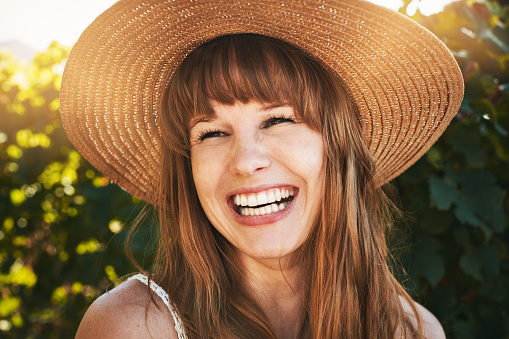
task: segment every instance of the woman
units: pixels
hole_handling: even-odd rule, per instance
[[[389,205],[379,187],[409,167],[433,144],[458,109],[463,93],[462,77],[452,56],[440,42],[426,30],[398,14],[362,1],[302,1],[278,2],[216,1],[202,2],[177,0],[146,3],[119,1],[89,27],[71,53],[62,81],[61,108],[64,126],[77,149],[103,173],[131,193],[154,205],[159,217],[161,240],[153,274],[138,275],[99,298],[88,310],[77,333],[78,338],[156,337],[191,338],[338,338],[445,337],[439,323],[425,308],[413,302],[389,271],[384,235],[389,215]]]

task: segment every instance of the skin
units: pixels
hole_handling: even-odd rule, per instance
[[[292,254],[305,241],[319,206],[323,176],[323,143],[321,135],[296,119],[291,106],[273,106],[251,102],[247,104],[237,103],[231,106],[220,105],[213,102],[215,116],[211,118],[198,117],[191,121],[191,157],[194,181],[203,209],[214,227],[234,246],[245,270],[246,288],[268,317],[278,338],[303,338],[307,337],[296,324],[302,323],[303,311],[302,288],[298,267],[292,262]],[[128,281],[97,299],[88,310],[80,325],[76,338],[177,338],[172,318],[164,303],[157,296],[152,303],[151,295],[146,286],[137,281]],[[240,218],[232,207],[231,198],[234,194],[258,192],[273,187],[293,188],[296,193],[294,199],[286,209],[276,213],[269,218],[251,217]],[[445,338],[442,327],[435,317],[421,305],[416,304],[424,320],[425,332],[427,338]],[[409,306],[402,301],[406,311],[412,316]],[[399,331],[395,337],[402,337]]]
[[[263,261],[270,267],[274,262],[279,270],[279,258],[288,256],[305,241],[316,213],[320,199],[323,176],[323,144],[321,135],[303,123],[296,122],[293,110],[289,105],[277,107],[253,102],[247,104],[237,103],[232,106],[225,106],[212,102],[216,116],[212,119],[194,119],[191,123],[191,159],[194,181],[202,207],[214,227],[237,248],[239,256],[245,260]],[[235,194],[251,194],[275,187],[293,188],[296,193],[295,198],[287,209],[271,215],[275,220],[258,220],[262,217],[251,217],[240,219],[238,214],[229,206],[228,201]]]
[[[174,323],[171,315],[167,307],[159,297],[155,296],[152,303],[151,294],[148,290],[147,286],[138,281],[130,280],[111,290],[101,296],[90,306],[82,320],[75,337],[77,339],[94,339],[98,338],[107,339],[121,338],[126,339],[161,338],[177,339],[178,337],[174,327]]]
[[[292,264],[291,256],[307,237],[319,206],[323,176],[323,143],[321,135],[305,124],[298,122],[291,106],[274,106],[253,102],[247,104],[237,103],[229,107],[212,102],[216,116],[212,119],[198,119],[191,122],[191,157],[194,181],[202,207],[212,224],[236,249],[245,270],[248,291],[265,312],[280,338],[296,338],[300,329],[294,325],[301,323],[302,311],[301,288],[297,266]],[[274,187],[284,187],[292,189],[296,192],[294,199],[286,209],[272,214],[269,220],[256,216],[240,218],[228,202],[234,194],[251,194]]]
[[[130,280],[99,297],[89,308],[81,322],[75,337],[77,339],[94,339],[98,338],[107,339],[144,339],[159,338],[178,339],[171,314],[160,298],[156,296],[151,300],[152,294],[148,291],[147,286],[136,280]],[[425,331],[425,338],[440,339],[446,338],[441,324],[428,310],[418,303],[414,303],[417,307],[422,317]],[[413,319],[413,314],[407,304],[401,300],[409,316]],[[403,338],[399,330],[394,338]],[[272,322],[274,327],[278,328],[278,322]]]

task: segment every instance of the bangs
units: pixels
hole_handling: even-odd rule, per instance
[[[170,85],[169,93],[177,107],[172,107],[177,112],[168,112],[172,115],[176,114],[180,116],[180,122],[187,125],[193,116],[209,116],[215,114],[211,105],[212,100],[224,105],[232,105],[237,101],[243,103],[253,101],[261,103],[290,105],[299,119],[318,131],[322,125],[321,106],[327,99],[330,75],[319,64],[297,48],[277,39],[253,34],[239,34],[220,37],[204,44],[190,53],[175,72]]]

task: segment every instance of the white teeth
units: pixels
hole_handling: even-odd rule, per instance
[[[257,205],[261,205],[269,203],[268,202],[268,198],[266,192],[260,192],[256,195],[257,201]]]
[[[275,192],[275,201],[280,201],[281,199],[281,194],[280,189],[276,189]]]
[[[257,206],[258,205],[256,197],[253,195],[249,195],[248,198],[248,206],[253,207],[253,206]]]
[[[286,208],[289,204],[289,202],[281,202],[282,199],[286,199],[295,195],[295,191],[293,190],[276,188],[254,194],[236,194],[233,198],[234,204],[240,207],[239,214],[246,216],[248,215],[255,216],[264,215],[280,211]],[[266,205],[258,208],[256,207],[261,205]]]
[[[284,202],[286,203],[281,203],[278,205],[274,203],[274,204],[264,206],[259,208],[241,207],[240,206],[239,214],[243,215],[244,216],[259,216],[266,215],[280,211],[284,209],[289,206],[290,202]]]
[[[249,205],[248,204],[247,201],[247,197],[243,194],[241,194],[240,197],[240,205],[245,206]],[[238,203],[237,205],[239,205]]]
[[[269,191],[267,195],[268,203],[272,203],[276,201],[275,195],[274,191]]]

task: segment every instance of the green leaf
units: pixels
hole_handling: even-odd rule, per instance
[[[478,127],[474,125],[461,124],[457,123],[455,124],[451,124],[444,135],[446,142],[457,152],[464,154],[468,162],[473,166],[480,167],[484,165],[485,152],[482,146],[481,137]]]
[[[473,213],[482,221],[476,220],[469,224],[476,225],[484,224],[491,230],[495,232],[500,232],[504,229],[505,219],[502,206],[504,199],[504,194],[501,188],[496,185],[496,179],[489,171],[473,171],[463,174],[459,182],[462,188],[461,203],[463,208],[462,212],[464,216],[469,213],[464,209],[468,208]]]
[[[482,282],[485,276],[498,276],[500,273],[500,260],[497,253],[499,248],[494,244],[480,246],[468,253],[464,254],[460,260],[460,266],[464,272]]]
[[[461,223],[470,225],[481,228],[485,235],[486,240],[490,238],[493,232],[502,232],[505,224],[505,217],[502,206],[504,199],[504,194],[501,188],[496,183],[497,179],[489,172],[480,170],[463,173],[458,173],[449,167],[446,171],[447,175],[444,178],[432,177],[428,180],[430,192],[430,200],[439,210],[449,210],[454,203],[454,214]]]
[[[491,236],[491,230],[487,227],[485,223],[478,218],[475,213],[475,207],[472,203],[471,205],[469,200],[464,198],[462,199],[458,199],[457,206],[455,210],[454,210],[456,218],[463,224],[468,224],[473,226],[480,227],[485,232],[487,237]]]
[[[410,265],[412,266],[412,270],[419,273],[429,281],[432,286],[436,286],[444,274],[444,261],[442,257],[436,253],[438,245],[429,238],[425,237],[411,249]]]
[[[476,254],[475,252],[472,252],[464,254],[460,260],[460,266],[465,273],[471,276],[480,281],[482,281],[483,277],[481,273],[481,263],[480,259]]]
[[[454,184],[451,180],[443,179],[436,177],[431,177],[428,181],[430,192],[430,199],[438,209],[443,210],[447,210],[451,207],[452,203],[458,199],[458,195]]]
[[[436,147],[432,147],[427,151],[426,156],[427,160],[431,163],[434,168],[439,169],[443,169],[444,167],[444,163],[442,157],[438,148]]]
[[[11,267],[8,277],[10,283],[18,285],[25,285],[29,287],[33,287],[37,281],[37,277],[31,268],[26,266],[20,261],[16,261]]]
[[[16,311],[19,307],[21,303],[21,298],[17,297],[13,297],[5,296],[7,297],[3,297],[0,301],[0,317],[6,317],[10,315]]]

